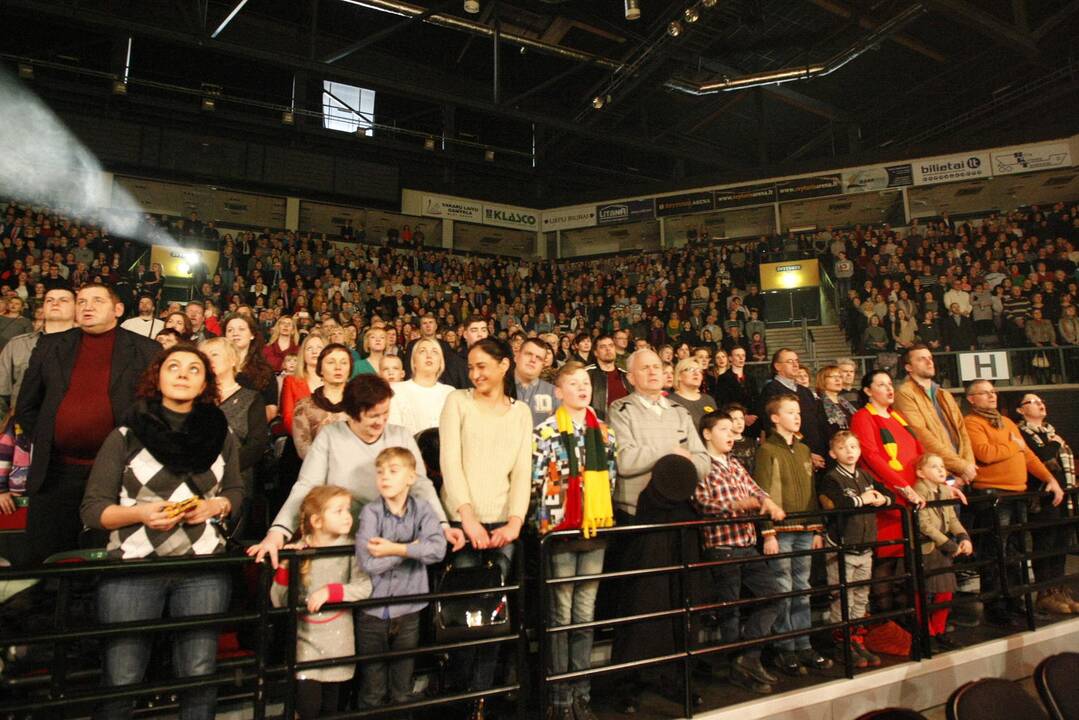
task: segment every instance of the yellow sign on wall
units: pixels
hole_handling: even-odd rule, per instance
[[[760,285],[762,291],[787,290],[799,288],[816,287],[820,286],[819,265],[817,259],[801,259],[772,263],[764,263],[760,265]]]
[[[205,266],[205,274],[210,278],[216,270],[219,260],[219,252],[210,250],[161,245],[153,245],[151,249],[151,263],[160,263],[164,276],[172,278],[191,278],[193,270],[200,262]]]

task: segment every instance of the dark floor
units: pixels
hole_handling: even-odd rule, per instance
[[[616,702],[623,693],[621,683],[613,678],[604,678],[594,683],[592,694],[594,710],[601,720],[660,720],[683,717],[682,705],[667,699],[656,692],[653,686],[646,683],[636,714],[626,715],[615,710]],[[703,705],[694,712],[701,713],[728,706],[759,699],[763,697],[733,685],[726,680],[726,670],[720,657],[709,658],[710,674],[699,671],[693,675],[693,687],[703,697]],[[1014,633],[991,626],[980,624],[973,627],[958,625],[950,636],[960,647],[967,647],[999,638]],[[845,677],[842,664],[838,661],[832,669],[796,678],[783,676],[775,692],[780,693],[798,690]],[[1039,613],[1035,618],[1038,627],[1075,617],[1074,615],[1051,615]],[[882,655],[883,667],[909,663],[909,658]],[[831,654],[832,648],[825,638],[814,638],[814,645],[824,654]],[[872,668],[865,670],[855,670],[855,674],[876,669]]]

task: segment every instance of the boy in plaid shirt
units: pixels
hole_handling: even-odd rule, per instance
[[[693,502],[702,515],[723,518],[766,514],[774,521],[782,521],[786,514],[756,483],[739,461],[730,456],[735,441],[730,415],[713,411],[702,418],[699,427],[712,462],[709,475],[697,485]],[[777,576],[766,561],[759,561],[711,567],[717,602],[737,602],[743,583],[756,597],[765,597],[780,592]],[[706,560],[728,560],[736,558],[761,558],[757,546],[757,529],[754,522],[746,521],[707,526],[701,532]],[[750,604],[745,624],[740,627],[739,607],[731,608],[720,617],[721,638],[725,643],[766,637],[770,632],[779,610],[776,600]],[[761,666],[761,647],[755,646],[742,651],[732,662],[730,676],[733,683],[760,694],[771,694],[778,679]]]

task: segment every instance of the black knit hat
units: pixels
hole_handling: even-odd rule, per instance
[[[688,500],[692,497],[698,481],[696,468],[692,461],[679,455],[672,455],[663,456],[653,467],[650,485],[652,489],[667,500],[676,501],[683,501]]]

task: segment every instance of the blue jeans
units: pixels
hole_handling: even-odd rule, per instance
[[[488,645],[475,648],[468,648],[454,652],[451,662],[454,682],[457,686],[471,690],[487,690],[493,686],[495,670],[497,666],[500,645]],[[457,567],[463,568],[480,566],[485,558],[492,559],[500,566],[504,577],[508,582],[511,576],[511,565],[516,545],[510,544],[497,550],[485,551],[476,551],[469,546],[448,558]],[[484,525],[489,531],[503,524]]]
[[[777,575],[777,592],[782,593],[810,589],[809,580],[811,565],[811,555],[770,561]],[[810,600],[808,594],[779,600],[779,609],[774,627],[776,634],[808,629],[811,625]],[[810,532],[784,532],[776,534],[780,553],[811,550],[814,534]],[[811,648],[810,640],[807,634],[794,639],[780,641],[777,645],[780,650],[787,652]]]
[[[587,622],[594,620],[596,598],[600,581],[589,581],[556,585],[551,588],[549,619],[552,627]],[[550,635],[550,659],[552,673],[589,669],[593,642],[593,630],[580,630]],[[563,578],[584,575],[594,575],[602,572],[605,548],[600,548],[579,552],[572,551],[552,552],[549,557],[550,561],[549,573],[551,578]],[[586,703],[590,701],[590,680],[583,679],[576,681],[556,683],[552,685],[552,704],[558,708],[568,707],[572,702],[574,693]]]
[[[229,607],[230,579],[224,572],[154,573],[103,579],[97,590],[98,621],[105,624],[159,619],[163,616],[167,600],[169,617],[177,618],[222,613]],[[107,641],[104,653],[104,684],[108,687],[138,684],[143,681],[150,658],[154,633],[142,633],[114,636]],[[172,639],[173,671],[178,679],[215,673],[218,631],[215,627],[180,631]],[[217,685],[210,685],[181,693],[179,719],[184,720],[212,719],[215,715]],[[96,714],[96,718],[109,720],[132,717],[133,700],[118,700],[104,704]]]
[[[728,643],[766,637],[772,630],[777,618],[778,601],[763,599],[782,591],[773,561],[715,566],[711,571],[716,600],[720,602],[733,602],[739,600],[743,586],[749,589],[759,601],[744,607],[747,615],[743,625],[739,606],[719,612],[719,625],[722,641]],[[708,560],[725,560],[737,558],[758,558],[760,554],[755,547],[718,547],[705,549],[704,557]],[[759,658],[762,649],[759,645],[736,652],[736,654]]]

